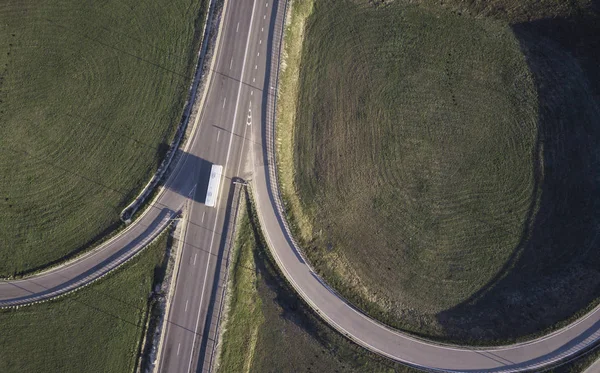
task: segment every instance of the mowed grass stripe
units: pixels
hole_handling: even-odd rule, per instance
[[[3,30],[0,44],[0,276],[11,276],[39,268],[84,247],[117,223],[120,211],[135,195],[156,169],[179,122],[192,74],[208,0],[165,2],[110,1],[101,3],[64,0],[51,0],[32,3],[8,1],[0,9]]]

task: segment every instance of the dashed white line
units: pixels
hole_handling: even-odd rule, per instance
[[[209,273],[208,268],[209,267],[212,255],[212,250],[219,214],[219,210],[217,210],[216,216],[213,228],[213,233],[211,237],[211,241],[209,247],[209,253],[206,265],[205,274],[202,287],[200,301],[198,309],[199,309],[197,316],[196,324],[194,328],[194,334],[198,329],[200,318],[200,309],[202,304],[205,291],[208,273]],[[240,82],[237,96],[236,104],[234,110],[234,117],[232,123],[232,128],[224,168],[226,171],[227,167],[234,135],[237,115],[238,109],[242,86]],[[248,32],[241,71],[240,81],[241,83],[243,81],[245,64],[247,59],[247,55],[251,33],[256,5],[256,0],[254,0]],[[188,367],[187,371],[190,371],[192,363],[196,338],[194,338],[192,344]]]
[[[255,82],[255,78],[253,78],[253,82]]]
[[[264,32],[264,28],[261,28],[261,32]]]
[[[229,68],[231,71],[232,67],[233,59],[231,59]]]
[[[255,71],[257,69],[257,65],[255,65]]]
[[[220,133],[222,131],[218,131],[217,136],[217,143],[219,141]]]
[[[264,14],[263,19],[266,19],[266,15],[265,16]]]
[[[180,350],[180,346],[181,344],[180,343],[178,344],[177,355],[179,355]]]
[[[238,21],[236,29],[236,34],[239,30],[239,27],[240,23]]]
[[[194,259],[193,265],[195,266],[196,264],[197,254],[196,252]]]
[[[268,1],[265,5],[265,7],[268,7]]]
[[[190,300],[186,300],[185,308],[184,312],[187,312],[188,306],[188,301]]]
[[[257,57],[260,56],[260,52],[258,52],[257,55]]]
[[[259,40],[259,44],[262,44],[262,40],[263,39]]]
[[[222,106],[224,109],[226,102],[227,98],[225,97],[223,102],[223,106]]]
[[[205,210],[202,215],[201,222],[205,221],[204,220],[205,214]]]

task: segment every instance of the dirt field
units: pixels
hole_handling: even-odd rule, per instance
[[[165,153],[180,119],[189,86],[208,0],[182,1],[113,1],[97,2],[71,0],[15,1],[7,0],[0,7],[0,276],[10,276],[38,269],[86,247],[118,226],[119,214],[151,177]]]
[[[317,270],[342,293],[366,311],[394,326],[427,336],[447,340],[476,340],[482,343],[516,339],[559,324],[590,304],[600,293],[600,268],[596,254],[599,211],[594,196],[600,191],[594,167],[598,164],[597,146],[600,115],[598,95],[598,5],[583,1],[570,4],[526,1],[459,2],[399,1],[389,2],[339,1],[315,2],[302,35],[293,20],[287,31],[297,40],[289,42],[280,103],[280,169],[294,164],[295,173],[282,172],[281,183],[296,232]],[[299,65],[297,101],[285,90]],[[293,49],[303,37],[302,54],[295,62]],[[299,1],[298,13],[306,14],[310,1]],[[295,118],[286,118],[294,106]]]

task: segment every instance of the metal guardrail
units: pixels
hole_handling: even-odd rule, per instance
[[[232,214],[227,231],[230,238],[227,242],[224,250],[226,250],[224,275],[222,281],[221,295],[215,330],[215,339],[210,353],[210,357],[207,366],[208,373],[215,371],[216,355],[218,349],[222,316],[224,311],[231,260],[231,252],[235,243],[236,228],[238,223],[240,205],[242,201],[242,190],[247,184],[242,181],[234,181],[232,182],[234,189],[234,197],[232,203],[231,208],[235,210]]]

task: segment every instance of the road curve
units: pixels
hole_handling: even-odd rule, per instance
[[[271,251],[284,275],[304,300],[328,323],[352,340],[370,350],[389,358],[428,370],[454,372],[511,372],[537,370],[580,352],[600,339],[600,307],[563,329],[533,341],[514,345],[481,349],[440,345],[421,340],[387,327],[357,311],[318,277],[304,259],[291,234],[285,219],[276,180],[274,144],[274,115],[280,51],[287,0],[253,0],[251,12],[257,19],[238,11],[243,31],[246,24],[250,31],[230,40],[253,44],[248,54],[256,62],[244,65],[247,58],[245,51],[239,73],[242,79],[220,72],[220,82],[215,83],[225,93],[233,92],[235,106],[228,110],[227,118],[232,117],[229,129],[221,129],[229,138],[228,142],[219,143],[218,133],[197,130],[198,122],[194,123],[194,130],[165,185],[149,208],[128,228],[94,250],[64,265],[23,280],[0,281],[0,307],[18,306],[48,299],[64,294],[90,283],[131,258],[158,235],[185,205],[199,204],[197,185],[208,157],[215,162],[230,161],[232,166],[227,173],[228,177],[239,176],[244,142],[231,142],[235,138],[244,140],[249,136],[248,146],[253,170],[252,189],[262,229]],[[198,220],[208,219],[210,229],[200,227],[193,242],[201,242],[213,236],[201,232],[213,230],[219,226],[223,215],[218,215],[218,210],[224,208],[225,196],[221,195],[220,207],[204,216],[201,207],[193,208],[192,213]],[[229,19],[231,29],[238,33],[237,19]],[[181,371],[189,371],[188,357],[182,363]],[[211,251],[206,256],[205,271],[209,271]],[[258,75],[258,81],[249,80],[253,69]],[[248,107],[248,116],[234,114]],[[222,68],[233,71],[232,60]],[[211,128],[214,132],[221,123],[213,122]],[[201,272],[200,278],[207,278],[209,272]],[[247,0],[230,0],[238,5]],[[172,353],[178,357],[179,344]],[[226,83],[238,79],[239,85]],[[227,101],[219,105],[226,109]],[[219,119],[210,115],[209,121]],[[241,9],[232,5],[229,9]],[[202,297],[201,292],[194,295]]]
[[[271,58],[269,90],[266,105],[266,122],[262,131],[254,129],[254,137],[263,139],[262,146],[255,143],[254,153],[264,155],[255,159],[252,187],[261,227],[269,247],[283,274],[301,296],[326,322],[353,341],[374,352],[407,364],[433,371],[468,372],[510,372],[539,370],[576,354],[589,347],[600,340],[600,305],[585,316],[564,328],[543,337],[524,343],[498,347],[480,348],[445,346],[418,339],[388,327],[365,315],[351,306],[316,275],[304,258],[292,236],[286,221],[276,179],[274,116],[281,48],[280,44],[285,15],[285,0],[281,0],[274,31],[274,49]]]

